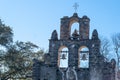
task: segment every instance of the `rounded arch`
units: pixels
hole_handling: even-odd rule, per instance
[[[79,33],[80,35],[79,30],[80,24],[76,22],[72,24],[70,30],[70,35],[72,35],[75,31],[76,29],[79,36]]]
[[[79,46],[79,51],[82,51],[80,50],[84,51],[87,50],[85,51],[89,51],[89,48],[86,46],[81,46],[80,48]]]
[[[80,33],[79,34],[80,30],[79,32],[80,29],[80,25],[79,18],[71,18],[70,20],[69,27],[70,37],[76,28],[78,33],[79,35]],[[74,30],[74,28],[75,28],[75,29]]]
[[[59,50],[58,51],[58,67],[65,68],[69,67],[68,66],[68,54],[69,50],[68,52],[68,47],[64,46],[60,46]]]
[[[62,51],[64,49],[68,47],[66,46],[60,46],[58,51]]]
[[[69,26],[71,27],[72,24],[76,22],[79,23],[79,18],[71,18],[70,21]]]
[[[86,46],[81,46],[78,50],[78,59],[79,57],[78,62],[78,67],[81,68],[89,68],[89,48]]]

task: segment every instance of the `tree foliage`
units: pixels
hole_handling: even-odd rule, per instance
[[[6,80],[10,78],[25,78],[26,76],[29,72],[30,70],[31,72],[32,63],[32,59],[35,58],[31,56],[35,53],[33,49],[36,48],[37,48],[39,47],[30,42],[18,42],[18,40],[15,44],[10,46],[10,48],[8,48],[7,52],[4,56],[4,63],[8,70],[5,72],[3,76],[2,76],[4,80]]]
[[[3,25],[1,19],[0,18],[0,45],[5,46],[9,46],[12,41],[13,43],[13,34],[12,30],[8,25],[7,27],[4,23]]]
[[[12,30],[8,25],[7,27],[4,23],[3,25],[0,19],[0,46],[1,44],[0,48],[1,46],[0,51],[0,74],[1,80],[16,79],[27,78],[25,77],[29,74],[31,74],[32,63],[32,59],[34,58],[38,58],[38,59],[42,60],[42,57],[41,56],[43,55],[44,51],[41,49],[38,51],[35,50],[38,49],[38,46],[34,44],[31,42],[25,42],[19,41],[13,42],[13,35]]]

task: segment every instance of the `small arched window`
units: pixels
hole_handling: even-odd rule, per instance
[[[75,22],[71,25],[71,35],[72,37],[75,32],[75,29],[77,33],[75,33],[79,35],[80,34],[79,31],[79,23]]]
[[[67,68],[68,66],[68,48],[64,46],[60,47],[60,48],[58,52],[58,66],[61,68]]]
[[[81,46],[83,47],[80,47],[78,52],[79,58],[78,65],[79,63],[78,67],[81,68],[89,68],[89,49],[85,46]]]

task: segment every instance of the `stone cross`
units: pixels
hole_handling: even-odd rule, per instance
[[[75,3],[73,6],[75,10],[76,13],[79,6],[78,3]]]

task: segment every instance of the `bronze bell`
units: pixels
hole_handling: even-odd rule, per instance
[[[64,54],[62,54],[61,57],[61,59],[64,59],[62,60],[66,59],[66,55]]]
[[[86,54],[83,54],[82,59],[83,60],[88,60],[86,58]]]

